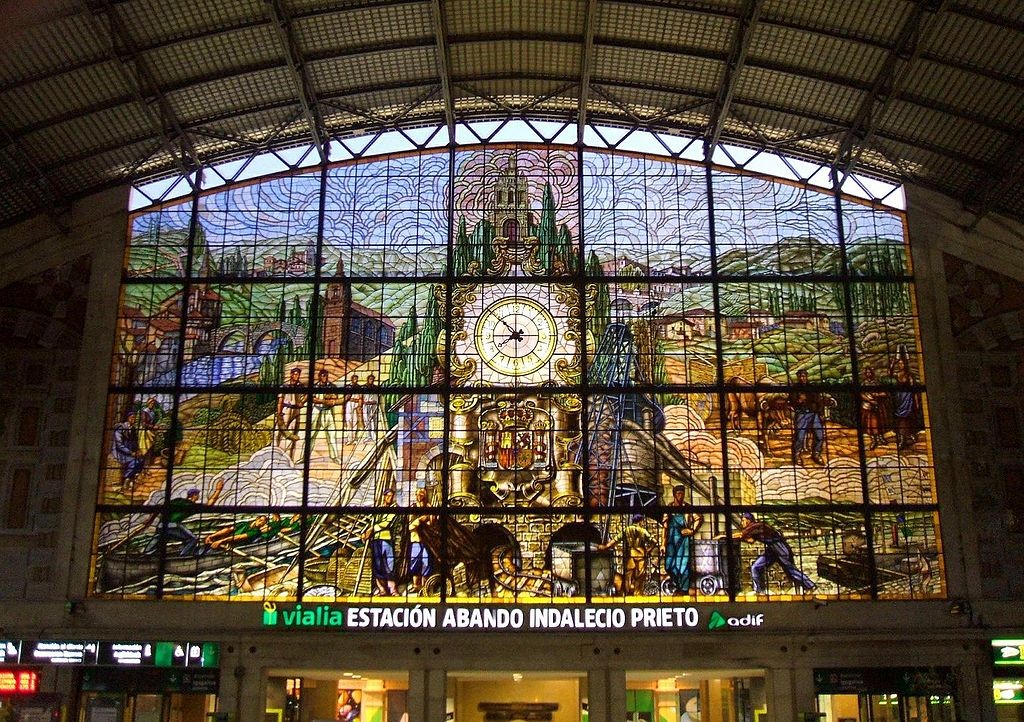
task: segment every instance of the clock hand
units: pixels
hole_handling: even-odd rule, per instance
[[[520,333],[502,317],[498,316],[498,321],[501,323],[513,334]]]

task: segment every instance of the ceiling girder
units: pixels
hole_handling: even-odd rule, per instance
[[[5,167],[5,174],[23,190],[32,203],[34,212],[45,214],[64,236],[68,233],[68,227],[63,217],[70,205],[64,194],[59,191],[51,178],[39,166],[18,140],[12,137],[4,127],[0,126],[0,138],[3,142],[3,147],[15,156],[15,161],[24,168],[20,169]]]
[[[758,21],[762,6],[762,0],[745,0],[740,15],[736,21],[731,48],[723,70],[708,127],[704,135],[705,141],[705,159],[710,160],[715,148],[718,144],[725,124],[729,116],[731,103],[749,50],[754,28]]]
[[[586,121],[588,98],[590,90],[590,82],[592,71],[597,0],[584,0],[585,4],[580,57],[580,70],[579,93],[577,115],[577,138],[582,139]]]
[[[899,31],[894,45],[877,73],[871,88],[864,96],[853,122],[839,144],[832,164],[839,169],[840,185],[851,172],[859,157],[858,148],[867,146],[874,135],[917,56],[921,44],[920,39],[931,19],[941,11],[947,0],[916,0]]]
[[[442,0],[430,0],[431,16],[437,60],[437,67],[444,104],[445,123],[448,128],[450,142],[454,142],[455,134],[455,111],[452,87],[452,76],[450,68],[450,53],[447,35],[447,23]]]
[[[165,147],[184,177],[190,178],[193,171],[200,169],[202,162],[172,109],[166,96],[158,87],[152,75],[134,45],[110,0],[86,0],[90,18],[97,32],[106,37],[110,59],[116,61],[124,73],[126,82],[136,101],[153,122],[158,137],[163,139]],[[150,99],[154,100],[157,109],[156,118],[152,113]],[[107,19],[105,24],[100,17]]]
[[[312,140],[322,161],[326,162],[328,156],[325,144],[325,134],[323,122],[320,116],[315,93],[306,69],[306,65],[297,43],[292,25],[292,21],[287,10],[279,0],[265,0],[268,13],[282,45],[289,73],[295,86],[297,99],[309,129]]]

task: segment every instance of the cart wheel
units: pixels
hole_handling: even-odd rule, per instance
[[[424,592],[426,596],[440,596],[442,588],[444,586],[446,596],[450,596],[454,595],[456,590],[454,580],[446,575],[436,573],[426,579],[423,586]]]
[[[677,586],[671,577],[667,577],[661,581],[661,591],[663,596],[673,596],[678,590]]]
[[[657,596],[659,593],[659,583],[657,579],[649,576],[643,583],[642,592],[644,596]]]
[[[707,575],[700,578],[698,582],[698,588],[701,594],[709,596],[715,594],[719,589],[719,582],[716,576],[711,575]]]

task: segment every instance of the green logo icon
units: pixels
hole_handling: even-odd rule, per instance
[[[717,611],[713,611],[708,623],[708,629],[713,630],[727,626],[727,623],[724,617]]]
[[[271,602],[265,602],[263,606],[263,626],[276,626],[278,614],[275,604]]]

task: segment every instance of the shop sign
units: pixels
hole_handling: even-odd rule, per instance
[[[267,602],[262,606],[261,619],[263,627],[363,631],[389,631],[412,630],[443,631],[585,631],[621,630],[634,631],[708,630],[759,627],[764,624],[764,613],[750,613],[739,616],[727,616],[716,610],[704,612],[693,606],[664,606],[508,605],[430,605],[374,606]]]
[[[1024,704],[1024,680],[1018,679],[996,679],[993,684],[994,700],[996,704]]]
[[[34,694],[38,692],[39,678],[38,672],[34,670],[16,669],[4,669],[0,671],[0,695],[9,695]]]
[[[21,640],[0,640],[0,664],[15,664],[19,663],[20,659],[22,644]]]
[[[219,662],[219,644],[206,642],[171,642],[149,641],[143,642],[129,641],[125,642],[50,640],[38,641],[0,640],[0,664],[12,664],[27,663],[51,665],[162,667],[187,667],[216,668]]]
[[[143,693],[152,694],[171,692],[216,694],[219,688],[219,675],[217,670],[209,669],[175,669],[153,668],[98,667],[84,670],[82,674],[82,691]]]
[[[884,694],[899,693],[909,695],[949,695],[955,692],[955,680],[950,669],[945,667],[929,667],[925,668],[850,668],[816,669],[813,674],[816,694]]]
[[[995,665],[999,666],[1020,665],[1024,665],[1024,639],[996,639],[992,641],[993,660]]]

